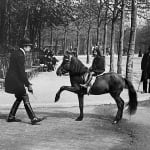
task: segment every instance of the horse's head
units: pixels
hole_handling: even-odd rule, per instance
[[[68,73],[72,76],[79,75],[77,76],[83,75],[86,71],[87,73],[88,68],[85,66],[84,65],[77,57],[73,56],[72,57],[72,53],[66,53],[63,58],[62,64],[60,65],[56,72],[58,76],[59,75],[60,76],[66,73]]]
[[[56,72],[57,75],[60,76],[65,74],[69,72],[70,67],[71,57],[69,54],[65,54],[63,58],[63,60],[61,64],[58,68]]]

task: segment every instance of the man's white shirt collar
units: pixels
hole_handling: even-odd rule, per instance
[[[20,48],[20,49],[24,54],[25,56],[25,52],[24,49]]]

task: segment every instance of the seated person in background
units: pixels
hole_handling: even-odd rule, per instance
[[[55,70],[56,64],[58,61],[58,59],[54,56],[52,56],[52,60],[53,70]]]
[[[87,79],[85,79],[85,84],[81,85],[82,87],[87,88],[87,92],[89,95],[89,91],[91,86],[91,81],[94,75],[95,76],[99,75],[105,72],[105,58],[102,53],[102,52],[97,45],[93,50],[93,54],[94,58],[92,64],[92,65],[89,69],[89,73],[87,77]]]

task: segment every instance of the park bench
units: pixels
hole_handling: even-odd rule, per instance
[[[0,90],[4,89],[4,79],[2,78],[0,78]]]

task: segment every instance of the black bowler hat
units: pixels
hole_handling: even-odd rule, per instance
[[[29,38],[24,38],[20,40],[20,42],[19,46],[21,47],[28,46],[32,46],[33,45],[30,40]]]

